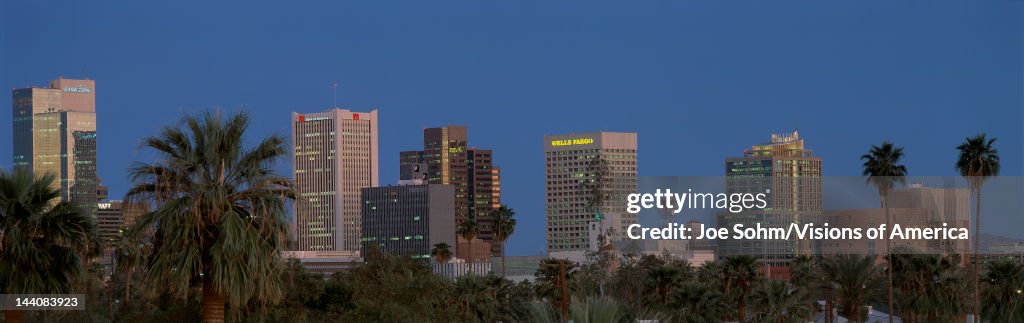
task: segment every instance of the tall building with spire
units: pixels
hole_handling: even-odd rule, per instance
[[[378,123],[377,110],[362,112],[333,108],[323,112],[311,113],[292,113],[293,143],[293,173],[298,195],[293,205],[294,210],[297,247],[299,251],[336,251],[357,254],[361,248],[362,214],[360,192],[362,188],[379,186],[378,161]]]
[[[791,133],[772,134],[770,142],[754,145],[749,149],[745,150],[742,157],[726,158],[725,166],[726,193],[765,193],[768,197],[768,206],[763,209],[748,209],[736,214],[725,212],[718,214],[718,228],[731,228],[736,224],[744,224],[747,228],[759,224],[771,227],[788,227],[790,223],[817,222],[821,216],[822,204],[822,160],[805,147],[805,143],[796,130]],[[744,254],[757,256],[763,264],[773,267],[787,265],[796,255],[813,253],[815,248],[809,241],[785,240],[720,240],[718,254],[724,256]]]
[[[95,81],[86,79],[67,79],[62,77],[50,82],[48,87],[29,87],[12,90],[13,120],[12,134],[14,167],[31,169],[35,174],[51,173],[57,176],[55,187],[60,189],[62,200],[74,202],[94,211],[97,203],[96,138]]]

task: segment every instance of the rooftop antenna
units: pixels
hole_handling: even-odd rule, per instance
[[[337,96],[337,90],[338,84],[336,80],[333,84],[332,82],[333,94],[334,103],[333,107],[335,108],[338,108]]]

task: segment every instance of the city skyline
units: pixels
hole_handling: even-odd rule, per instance
[[[229,5],[204,4],[205,11],[178,4],[158,4],[154,12],[182,13],[198,23],[186,26],[144,12],[134,17],[121,17],[107,4],[57,4],[4,2],[3,30],[25,30],[25,34],[4,33],[4,56],[0,84],[13,89],[63,76],[98,79],[99,174],[116,199],[128,189],[126,166],[152,157],[138,152],[138,143],[185,112],[220,106],[232,111],[245,104],[254,115],[254,135],[289,134],[286,114],[292,111],[321,111],[332,106],[332,83],[338,81],[338,105],[357,111],[381,108],[381,183],[395,183],[399,170],[393,158],[400,151],[419,149],[422,128],[461,123],[474,129],[474,143],[493,150],[503,169],[502,201],[516,209],[520,227],[508,243],[510,254],[536,254],[544,249],[543,148],[535,144],[545,134],[599,131],[636,131],[644,148],[639,175],[719,175],[722,159],[769,133],[796,128],[814,141],[815,154],[828,161],[823,175],[859,175],[859,156],[886,138],[907,149],[906,163],[912,175],[954,175],[955,144],[982,131],[996,138],[1004,162],[1003,175],[1021,176],[1022,168],[1021,50],[1020,3],[948,4],[923,11],[909,4],[877,4],[874,10],[837,4],[793,4],[719,11],[728,15],[702,19],[701,14],[724,4],[642,4],[619,11],[606,3],[556,5],[533,12],[528,5],[481,5],[444,13],[427,4],[421,13],[394,9],[380,4],[344,5],[330,9],[363,13],[363,19],[327,19],[309,6],[280,10],[285,26],[243,15],[228,17],[228,30],[209,30],[202,28],[232,11]],[[54,22],[29,22],[13,12],[51,12]],[[11,167],[11,140],[0,140],[0,167]],[[409,23],[380,28],[368,16]],[[10,134],[10,113],[0,113],[1,133]],[[506,28],[519,20],[536,21],[536,27]],[[494,25],[473,17],[473,13],[491,13]],[[31,40],[71,37],[76,41],[43,43]],[[421,53],[410,54],[407,48],[437,43]],[[560,21],[569,14],[583,18],[575,25]],[[674,20],[656,11],[690,14]],[[194,37],[195,42],[181,49],[172,46]],[[287,161],[278,163],[280,174],[289,174]],[[283,38],[284,44],[272,44],[271,37]],[[282,9],[256,5],[252,10]],[[707,158],[690,158],[695,150]],[[9,95],[0,104],[11,107]]]

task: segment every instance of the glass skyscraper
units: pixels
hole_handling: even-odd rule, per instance
[[[58,180],[54,185],[60,189],[62,200],[77,203],[91,211],[96,210],[97,196],[96,152],[97,142],[95,100],[95,80],[59,78],[50,82],[49,87],[28,87],[13,90],[13,130],[12,134],[14,167],[31,169],[36,174],[51,173],[56,175]]]

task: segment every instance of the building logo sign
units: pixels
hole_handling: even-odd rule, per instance
[[[575,139],[555,140],[551,141],[551,146],[566,146],[585,145],[594,144],[594,138],[577,138]]]
[[[63,88],[64,92],[77,93],[91,93],[92,89],[83,86],[80,86],[76,87],[67,87]]]

